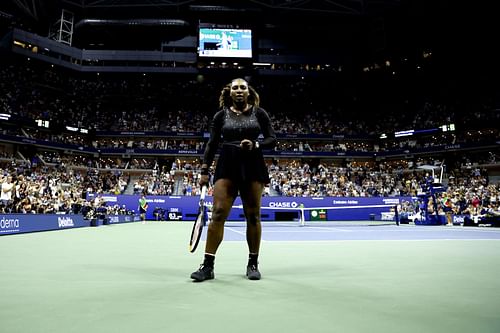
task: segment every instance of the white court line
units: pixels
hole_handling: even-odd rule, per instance
[[[305,226],[301,228],[311,229],[315,229],[333,231],[353,232],[354,232],[354,230],[344,229],[339,228],[335,227],[321,227],[309,226]]]
[[[333,233],[337,232],[337,231],[350,233],[351,232],[355,232],[355,230],[351,230],[327,228],[310,228],[306,231],[302,230],[292,230],[294,229],[286,230],[271,230],[267,229],[262,233],[306,233],[304,234],[311,233]],[[312,230],[312,229],[316,229],[317,230]]]
[[[456,238],[458,239],[342,239],[320,240],[262,240],[268,242],[275,242],[298,243],[302,243],[306,242],[315,243],[327,243],[350,242],[424,242],[447,241],[500,241],[500,239],[495,239],[493,238],[487,239]]]
[[[389,233],[392,232],[414,233],[434,233],[441,234],[445,232],[446,231],[450,231],[455,232],[450,229],[444,230],[413,230],[405,229],[407,230],[387,229],[383,230],[371,229],[355,229],[351,231],[370,233],[373,232]],[[469,230],[467,231],[463,231],[459,229],[454,229],[462,233],[466,232],[467,233],[473,233],[477,232],[481,233],[498,234],[498,232],[478,231],[473,231]]]
[[[359,226],[353,226],[349,229],[340,228],[336,226],[327,227],[306,225],[302,227],[298,225],[273,225],[273,227],[290,228],[290,230],[273,230],[266,228],[265,233],[297,233],[304,232],[302,229],[308,229],[307,233],[334,232],[344,232],[348,233],[355,232],[362,232],[366,233],[377,232],[417,232],[428,233],[430,232],[441,233],[445,231],[458,231],[464,233],[477,233],[499,234],[500,230],[496,229],[491,230],[475,227],[465,227],[457,226],[453,227],[439,226],[400,225],[400,226],[391,225]],[[245,233],[227,226],[225,228],[239,234],[245,235]],[[312,231],[311,229],[320,230],[324,231]],[[296,227],[300,229],[293,229]]]
[[[325,231],[332,232],[340,231],[343,232],[354,232],[354,230],[348,230],[335,228],[321,227],[304,227],[300,229],[306,228],[310,230],[305,233],[324,233]],[[296,230],[292,229],[288,230],[271,230],[267,229],[266,228],[265,233],[304,233],[304,231],[302,230]],[[235,228],[225,226],[225,229],[227,229],[234,232],[242,235],[246,235],[245,232],[240,231],[233,229]],[[323,231],[312,231],[309,229],[319,229]],[[287,228],[289,227],[285,227],[283,228]]]
[[[493,233],[500,233],[500,230],[494,230],[496,229],[491,230],[479,228],[480,229],[472,229],[478,227],[470,227],[470,230],[468,227],[467,229],[462,227],[448,227],[449,230],[457,230],[463,232],[474,232]],[[444,230],[446,230],[445,228]]]
[[[335,232],[339,231],[344,232],[355,232],[355,230],[343,229],[342,229],[335,227],[315,227],[309,226],[299,227],[295,228],[295,226],[292,227],[288,226],[272,226],[273,230],[269,229],[270,228],[265,228],[265,233],[289,233],[287,232],[295,233],[306,232],[304,233],[319,232]],[[235,230],[231,228],[226,226],[225,228],[235,232],[240,233]],[[324,230],[322,231],[311,231],[312,229],[317,230]],[[280,230],[276,230],[276,228],[283,228]],[[309,231],[304,231],[302,230],[306,229]]]
[[[229,230],[235,233],[245,236],[247,234],[244,232],[242,232],[234,229],[230,227],[225,227],[225,229]]]
[[[466,232],[477,232],[490,233],[496,234],[500,233],[500,230],[496,229],[492,229],[473,227],[463,227],[459,226],[453,227],[448,227],[442,226],[444,227],[436,226],[418,226],[408,227],[406,226],[407,231],[409,229],[415,230],[416,227],[418,231],[426,231],[439,232],[451,230],[455,231]],[[394,231],[392,230],[385,230],[388,231]],[[402,227],[397,227],[400,228]]]
[[[334,232],[338,231],[347,232],[408,232],[417,233],[421,232],[426,233],[440,233],[448,231],[458,231],[464,233],[476,233],[474,232],[493,234],[499,234],[500,232],[499,230],[469,229],[464,229],[461,227],[452,228],[450,227],[436,229],[436,227],[421,228],[417,226],[418,229],[414,229],[417,227],[395,227],[390,229],[386,228],[380,229],[379,230],[380,226],[370,227],[353,227],[353,229],[342,229],[335,227],[309,227],[301,227],[303,228],[324,230]],[[266,229],[266,233],[275,232],[273,233],[284,232],[300,232],[300,230],[294,231],[290,231],[270,230]],[[312,232],[311,230],[306,232]]]

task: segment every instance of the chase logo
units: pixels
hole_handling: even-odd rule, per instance
[[[72,219],[73,218],[67,217],[58,217],[58,224],[59,228],[61,228],[74,227],[74,223]]]
[[[296,208],[298,207],[298,203],[296,202],[270,202],[269,205],[269,207],[276,208]]]

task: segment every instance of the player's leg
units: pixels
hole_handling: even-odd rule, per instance
[[[223,238],[224,228],[224,224],[230,212],[231,208],[238,193],[237,188],[232,180],[226,179],[218,179],[214,186],[213,197],[213,203],[211,220],[208,227],[207,240],[205,250],[208,253],[215,254]]]
[[[247,267],[247,277],[252,280],[260,280],[261,275],[258,269],[258,258],[260,246],[262,230],[261,223],[261,201],[264,188],[264,184],[260,182],[255,181],[240,187],[240,193],[244,209],[244,213],[247,221],[246,237],[249,250],[249,257]]]
[[[220,244],[223,238],[225,221],[229,214],[234,201],[238,192],[234,182],[228,179],[218,179],[214,185],[212,213],[211,219],[207,229],[207,239],[205,249],[204,261],[198,270],[191,274],[191,278],[197,281],[202,281],[214,278],[213,268],[214,268],[215,255]]]

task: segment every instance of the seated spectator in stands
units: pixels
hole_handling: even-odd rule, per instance
[[[498,205],[490,203],[488,206],[483,208],[482,213],[483,214],[492,217],[499,217],[500,215],[500,210]]]
[[[34,213],[35,213],[32,209],[32,205],[31,201],[29,197],[25,197],[25,198],[21,200],[21,208],[20,212],[25,214]]]

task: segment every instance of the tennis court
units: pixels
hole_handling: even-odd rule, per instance
[[[500,229],[485,228],[399,225],[367,226],[354,223],[264,227],[260,263],[263,280],[251,282],[244,277],[247,257],[244,227],[229,224],[216,261],[215,280],[194,284],[188,277],[202,261],[204,240],[194,255],[187,251],[192,222],[148,222],[147,224],[131,223],[49,232],[29,233],[0,237],[2,260],[0,267],[0,332],[244,332],[500,332]]]

